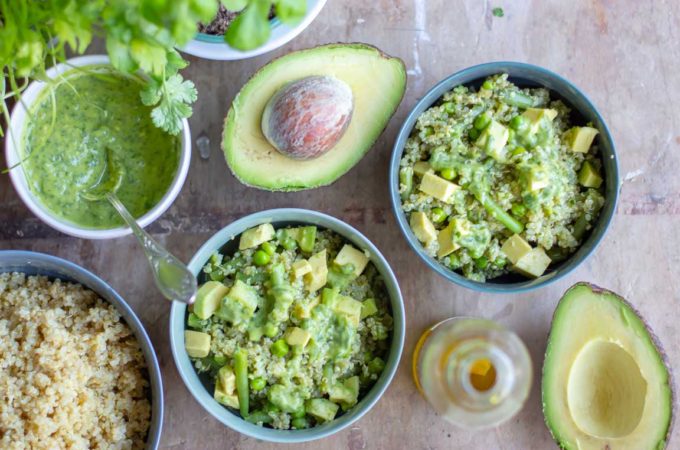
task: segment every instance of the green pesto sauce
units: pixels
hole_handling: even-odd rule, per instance
[[[137,79],[112,72],[104,66],[89,66],[86,71],[75,69],[65,74],[68,81],[61,81],[52,89],[54,97],[47,88],[31,111],[32,117],[24,133],[26,156],[23,167],[30,188],[44,206],[57,216],[82,227],[97,229],[107,229],[122,225],[123,221],[107,200],[91,201],[82,198],[81,193],[96,184],[102,177],[106,166],[107,148],[114,152],[126,172],[117,195],[133,216],[139,218],[155,206],[169,189],[179,164],[179,140],[154,126],[150,117],[150,109],[141,103],[139,95],[141,84]]]

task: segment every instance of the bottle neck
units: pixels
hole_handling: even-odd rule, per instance
[[[479,339],[472,339],[462,343],[443,357],[444,375],[441,380],[443,390],[461,406],[472,411],[483,411],[494,408],[505,400],[511,394],[515,380],[515,369],[512,361],[504,351],[496,346],[490,345],[488,341]]]

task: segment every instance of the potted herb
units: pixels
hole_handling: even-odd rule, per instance
[[[304,30],[320,12],[327,0],[222,0],[219,10],[212,20],[198,24],[198,33],[181,51],[204,58],[218,60],[235,60],[253,57],[271,51],[284,45]]]

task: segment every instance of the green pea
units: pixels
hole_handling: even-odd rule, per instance
[[[447,114],[452,114],[454,113],[456,108],[454,103],[450,102],[445,102],[442,106]]]
[[[423,133],[425,136],[426,137],[430,136],[434,134],[434,129],[431,127],[426,127],[423,129]]]
[[[518,132],[520,132],[526,129],[527,127],[527,119],[521,115],[517,115],[511,119],[509,124],[511,128]]]
[[[261,245],[262,250],[266,253],[271,256],[272,255],[276,252],[276,246],[270,243],[271,242],[266,242]]]
[[[456,174],[454,170],[449,168],[445,168],[440,171],[440,173],[441,177],[447,180],[452,180],[454,179]]]
[[[516,204],[512,204],[511,209],[512,214],[518,217],[522,217],[526,214],[527,210],[526,206],[520,203],[514,203]]]
[[[479,137],[480,133],[476,128],[471,128],[468,133],[468,135],[471,140],[475,140]]]
[[[480,114],[475,118],[474,123],[474,128],[480,131],[484,129],[490,124],[492,119],[491,114],[491,113],[487,111],[481,114]]]
[[[266,323],[263,331],[265,335],[266,336],[270,338],[273,338],[278,332],[279,331],[277,326],[271,323]]]
[[[257,266],[263,266],[269,263],[271,259],[269,254],[262,250],[259,250],[254,253],[253,258],[253,263]]]
[[[304,418],[306,414],[304,408],[300,410],[292,413],[291,412],[291,417],[295,419],[302,418]]]
[[[369,372],[376,374],[380,374],[383,370],[385,366],[385,362],[379,357],[377,357],[368,363],[368,368]]]
[[[259,391],[263,389],[266,385],[266,381],[263,377],[258,377],[253,379],[250,382],[250,386],[253,391]]]
[[[285,237],[282,242],[282,246],[287,250],[293,250],[297,247],[297,243],[294,238],[289,237]]]
[[[491,90],[494,88],[494,84],[491,80],[487,79],[487,81],[486,79],[482,85],[482,88],[486,90]]]
[[[474,260],[475,264],[478,268],[482,270],[486,268],[487,267],[489,262],[487,257],[483,256],[480,257]]]
[[[436,207],[431,210],[432,215],[432,219],[434,223],[441,223],[446,220],[447,216],[443,209],[439,207]]]
[[[280,339],[275,342],[274,342],[270,348],[271,352],[276,356],[283,357],[289,352],[290,348],[289,346],[284,339]]]

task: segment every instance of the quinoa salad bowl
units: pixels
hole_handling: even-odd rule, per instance
[[[392,205],[400,227],[410,245],[429,267],[454,283],[483,292],[519,292],[534,289],[561,278],[575,268],[593,252],[605,234],[615,211],[619,188],[618,167],[614,144],[605,122],[587,97],[572,84],[557,74],[530,64],[511,62],[494,62],[468,68],[441,81],[420,100],[408,116],[398,135],[390,165],[390,190]]]
[[[397,281],[383,256],[365,237],[344,222],[314,211],[299,209],[277,209],[249,215],[229,225],[204,244],[188,265],[199,279],[199,291],[194,305],[173,303],[170,318],[171,349],[181,377],[196,400],[210,413],[224,424],[246,435],[272,442],[301,442],[322,438],[345,428],[365,414],[380,398],[394,375],[402,352],[405,329],[403,303]]]
[[[4,449],[47,448],[74,448],[157,449],[160,441],[163,416],[163,391],[159,365],[153,346],[141,323],[132,310],[112,288],[94,274],[66,260],[35,252],[6,250],[0,252],[0,376],[0,389],[4,398],[0,405],[0,447]]]

